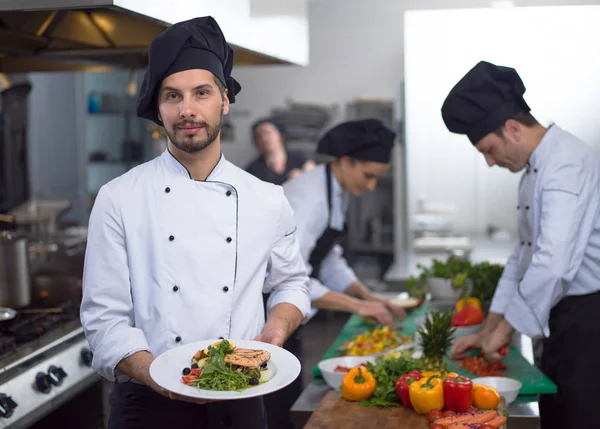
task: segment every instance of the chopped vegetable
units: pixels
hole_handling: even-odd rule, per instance
[[[341,347],[342,354],[348,356],[362,356],[389,351],[411,340],[414,337],[402,335],[386,326],[368,331],[358,335],[349,341],[345,342]]]
[[[507,369],[506,365],[501,361],[494,363],[489,362],[485,358],[481,357],[469,357],[459,361],[459,365],[464,368],[472,374],[479,376],[502,376],[502,371]]]

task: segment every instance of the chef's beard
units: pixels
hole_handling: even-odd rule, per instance
[[[170,131],[165,130],[168,137],[172,144],[178,149],[184,152],[192,154],[202,151],[213,143],[220,134],[223,115],[223,108],[221,108],[220,117],[218,123],[213,126],[204,121],[189,121],[191,120],[182,121],[174,125]],[[178,139],[177,132],[181,126],[204,127],[206,134],[206,138],[198,139],[198,135],[193,135],[192,137],[180,136]]]

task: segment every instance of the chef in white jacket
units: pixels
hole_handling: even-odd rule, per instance
[[[163,126],[168,136],[168,148],[161,156],[132,170],[103,186],[97,196],[90,219],[84,274],[81,320],[93,352],[93,366],[102,376],[116,383],[112,393],[109,429],[169,428],[177,421],[177,428],[266,428],[264,409],[261,398],[206,404],[190,403],[156,385],[149,375],[149,366],[155,357],[172,348],[195,341],[221,338],[234,339],[256,339],[280,346],[308,314],[310,307],[306,269],[300,255],[293,213],[280,187],[262,182],[225,160],[220,150],[220,125],[241,87],[230,75],[233,63],[233,53],[214,18],[203,17],[173,25],[155,38],[149,47],[149,64],[139,96],[137,114]],[[266,325],[262,299],[262,292],[270,292]]]
[[[310,291],[313,308],[346,312],[375,318],[379,323],[394,327],[394,316],[404,320],[406,314],[403,308],[376,295],[360,282],[354,271],[344,259],[342,249],[338,241],[345,233],[346,216],[351,195],[359,197],[367,191],[374,191],[378,181],[389,168],[395,133],[377,119],[366,119],[342,123],[329,130],[318,142],[317,152],[335,158],[332,162],[318,166],[283,184],[285,194],[293,209],[297,225],[301,252],[311,276]]]
[[[460,80],[450,92],[442,108],[442,116],[450,131],[467,135],[477,150],[483,154],[489,166],[497,165],[513,172],[524,171],[520,184],[517,210],[519,237],[498,284],[484,328],[478,335],[458,339],[451,353],[454,357],[462,357],[467,349],[479,347],[494,361],[500,358],[496,350],[509,343],[515,330],[536,339],[543,339],[541,370],[558,385],[558,392],[554,395],[540,395],[541,428],[573,429],[599,426],[594,414],[600,403],[600,281],[600,157],[577,138],[555,125],[545,128],[529,113],[530,109],[523,97],[525,87],[516,70],[481,61]]]

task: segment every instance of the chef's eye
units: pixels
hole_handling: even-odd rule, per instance
[[[199,96],[203,97],[208,95],[209,93],[209,91],[204,89],[202,90],[198,90],[197,93]]]
[[[177,98],[179,94],[172,92],[166,94],[166,99],[169,100],[173,100]]]

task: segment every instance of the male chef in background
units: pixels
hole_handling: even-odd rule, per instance
[[[162,429],[176,425],[177,429],[267,428],[262,398],[202,404],[187,402],[158,386],[149,375],[149,367],[156,356],[179,345],[207,339],[256,339],[280,346],[308,314],[310,307],[306,269],[299,251],[293,214],[281,187],[262,182],[224,159],[220,146],[220,129],[223,118],[241,87],[231,76],[234,54],[213,17],[202,17],[173,25],[155,38],[149,47],[149,63],[137,104],[137,114],[164,127],[168,137],[168,148],[161,156],[130,171],[101,188],[91,214],[84,273],[81,321],[94,354],[93,367],[106,378],[116,382],[111,399],[110,429]],[[270,293],[268,305],[269,315],[265,324],[262,291]]]
[[[467,73],[450,92],[442,107],[442,117],[450,132],[466,135],[477,150],[482,153],[489,167],[497,165],[516,173],[524,170],[520,184],[517,210],[519,237],[498,284],[484,328],[479,334],[458,339],[450,354],[459,359],[467,349],[480,347],[491,360],[498,360],[500,347],[509,343],[515,330],[536,339],[543,337],[542,370],[559,387],[556,395],[540,395],[541,427],[561,429],[600,427],[595,416],[600,402],[600,158],[592,149],[557,125],[543,127],[530,113],[530,109],[523,97],[525,87],[516,70],[482,61]]]

